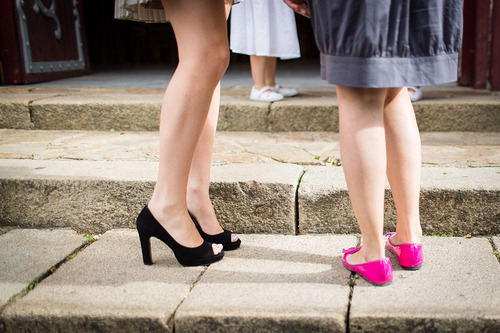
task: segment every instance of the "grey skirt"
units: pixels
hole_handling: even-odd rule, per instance
[[[373,88],[432,85],[456,81],[462,36],[462,0],[357,0],[353,1],[339,0],[309,0],[315,37],[321,56],[321,66],[322,78],[333,84],[352,87],[362,87]]]

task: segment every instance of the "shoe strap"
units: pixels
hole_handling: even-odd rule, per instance
[[[346,255],[354,253],[358,251],[360,251],[358,250],[362,247],[354,247],[347,249],[343,249],[343,253],[347,254]]]

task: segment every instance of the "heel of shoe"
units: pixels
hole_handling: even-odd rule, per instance
[[[153,264],[152,259],[151,248],[150,237],[145,235],[144,233],[139,232],[139,235],[142,253],[143,259],[143,263],[146,265],[151,265]]]
[[[386,234],[387,240],[387,249],[393,253],[397,258],[398,262],[403,269],[408,270],[417,270],[422,267],[423,259],[423,253],[421,244],[411,243],[405,243],[396,245],[391,242],[391,237],[396,233],[393,232]]]

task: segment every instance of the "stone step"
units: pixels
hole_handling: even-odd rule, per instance
[[[0,128],[21,129],[68,130],[156,131],[158,127],[159,113],[164,89],[154,88],[81,88],[16,87],[0,87]],[[299,96],[275,103],[255,102],[248,99],[248,88],[235,87],[223,89],[218,127],[219,131],[249,131],[272,132],[295,131],[325,131],[338,132],[337,99],[333,88],[301,88]],[[448,131],[489,132],[500,132],[500,94],[482,90],[451,86],[424,87],[425,100],[413,103],[421,132]]]
[[[0,225],[46,228],[53,227],[69,227],[77,231],[99,233],[118,227],[133,227],[137,214],[150,197],[157,174],[158,148],[158,132],[119,132],[0,130]],[[217,134],[213,158],[211,196],[221,224],[240,233],[275,233],[286,234],[307,233],[357,233],[358,229],[349,202],[338,147],[338,135],[322,132],[261,133],[257,132],[221,132]],[[500,233],[498,211],[500,164],[500,133],[455,133],[423,133],[422,221],[426,234],[483,235]],[[387,229],[394,229],[395,213],[388,188],[387,193],[386,217]]]
[[[2,159],[0,163],[0,220],[3,226],[19,226],[27,228],[43,228],[68,227],[82,232],[99,233],[115,228],[134,226],[136,216],[151,195],[157,173],[157,162],[137,161],[67,161]],[[239,233],[293,234],[302,233],[327,233],[346,234],[359,232],[350,204],[342,168],[330,166],[302,166],[284,163],[233,164],[213,166],[210,191],[215,210],[222,225]],[[479,235],[500,234],[500,219],[498,215],[498,204],[500,197],[500,167],[479,168],[425,167],[422,176],[421,215],[424,232],[428,234]],[[387,189],[386,229],[394,230],[395,212]]]
[[[355,278],[341,264],[342,249],[357,245],[360,239],[351,235],[313,235],[299,236],[242,234],[242,248],[226,253],[223,260],[207,267],[183,267],[178,264],[171,251],[154,238],[152,243],[154,266],[142,265],[139,241],[135,230],[123,229],[108,231],[92,244],[80,247],[88,240],[74,233],[60,230],[44,231],[19,229],[0,235],[2,302],[0,306],[0,331],[5,332],[269,332],[403,332],[416,330],[438,332],[496,332],[500,330],[500,265],[494,253],[500,246],[500,237],[424,237],[422,244],[425,252],[424,265],[419,271],[403,271],[392,254],[388,253],[394,268],[394,280],[389,287],[375,287],[359,277]],[[72,258],[60,263],[65,256]],[[76,255],[71,251],[80,248]],[[41,274],[44,279],[35,279]]]

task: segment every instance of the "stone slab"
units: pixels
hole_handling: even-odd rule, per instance
[[[269,115],[270,128],[274,131],[278,132],[283,131],[325,131],[338,132],[338,112],[337,101],[335,97],[330,97],[316,96],[314,97],[287,99],[283,101],[272,103],[270,117]]]
[[[158,162],[124,161],[58,161],[36,160],[0,160],[0,220],[3,226],[13,225],[28,227],[68,227],[82,232],[99,233],[118,227],[134,227],[137,215],[150,198],[157,175]],[[220,221],[223,226],[236,232],[275,233],[295,234],[296,228],[295,193],[304,168],[294,165],[278,163],[274,164],[253,164],[221,165],[212,167],[211,197]]]
[[[132,94],[125,95],[117,94],[93,94],[83,96],[79,94],[53,97],[31,103],[32,120],[36,129],[47,130],[137,130],[155,131],[158,129],[161,102],[163,94],[136,95]]]
[[[70,254],[85,243],[87,239],[77,234],[71,230],[45,230],[23,229],[14,229],[0,236],[0,309],[13,297],[23,292],[31,283],[44,276],[52,267],[61,262]]]
[[[268,131],[269,129],[268,119],[269,109],[269,103],[251,101],[246,98],[240,98],[229,96],[221,96],[221,101],[217,126],[217,131]]]
[[[430,100],[423,100],[418,103],[414,103],[415,114],[419,126],[419,130],[425,132],[438,131],[491,132],[496,132],[500,131],[500,98],[497,96],[485,96],[478,99],[460,98],[437,102]]]
[[[70,88],[62,87],[49,89],[47,88],[15,89],[8,87],[0,90],[0,128],[83,130],[136,130],[157,131],[159,114],[164,89]],[[336,96],[333,88],[317,88],[301,89],[299,96],[279,102],[269,103],[249,101],[247,88],[222,90],[219,130],[248,131],[338,131],[338,117]],[[455,131],[500,132],[500,96],[494,93],[458,87],[437,88],[425,91],[425,99],[414,104],[417,120],[421,131]]]
[[[422,269],[417,271],[402,270],[394,256],[390,255],[394,270],[394,280],[389,287],[374,287],[361,278],[356,279],[350,311],[350,332],[500,332],[500,266],[492,251],[491,246],[487,238],[463,238],[425,237],[423,241],[424,251],[424,263]]]
[[[32,101],[47,97],[47,94],[30,94],[28,91],[24,90],[20,93],[12,93],[3,89],[0,92],[0,128],[19,129],[34,129],[34,125],[32,122],[30,109]]]
[[[211,175],[210,196],[216,213],[222,225],[228,225],[231,230],[242,233],[263,233],[296,234],[296,194],[300,178],[303,173],[303,167],[295,165],[279,163],[280,164],[230,164],[218,167],[212,167]]]
[[[192,285],[199,277],[204,268],[200,267],[183,268],[176,260],[172,251],[156,239],[152,239],[153,266],[145,266],[142,262],[139,240],[135,230],[124,229],[110,231],[62,266],[52,275],[47,278],[23,298],[9,305],[2,314],[8,332],[172,332],[173,325],[172,316],[177,307],[188,294]]]
[[[358,240],[354,236],[294,236],[272,235],[241,235],[242,245],[238,251],[226,252],[224,260],[217,265],[210,266],[176,313],[175,320],[176,331],[183,332],[345,332],[345,326],[349,293],[350,272],[343,268],[341,260],[341,249],[354,246]]]
[[[500,168],[436,168],[422,168],[421,197],[421,219],[424,233],[429,234],[477,235],[500,234],[500,221],[498,213],[498,203],[500,199]],[[306,172],[302,178],[298,193],[299,228],[301,233],[334,233],[338,234],[359,232],[358,226],[351,208],[342,167],[314,167],[306,167]],[[386,198],[386,229],[394,231],[396,215],[388,184],[387,183]]]
[[[157,161],[159,154],[159,132],[113,131],[60,131],[38,130],[18,130],[0,129],[0,158],[11,159],[74,160],[95,160],[114,161],[118,160],[143,161]],[[212,159],[213,164],[230,163],[287,163],[309,165],[340,164],[339,138],[337,133],[327,132],[226,132],[217,132]],[[500,166],[500,133],[446,132],[421,132],[423,166],[470,167],[485,167]]]

